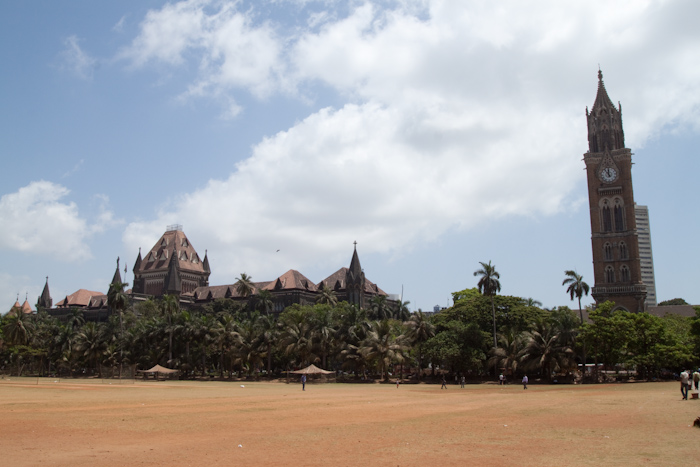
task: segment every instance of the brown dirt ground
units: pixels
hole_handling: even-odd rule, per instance
[[[285,465],[381,466],[470,465],[488,466],[637,465],[670,466],[695,464],[700,457],[700,429],[690,426],[700,412],[700,400],[681,401],[678,383],[653,383],[573,386],[530,386],[526,392],[519,384],[502,387],[492,384],[469,385],[464,390],[452,384],[447,391],[436,385],[386,385],[308,384],[304,393],[298,383],[140,382],[133,384],[107,384],[99,380],[62,380],[27,378],[12,378],[0,381],[0,464],[9,466],[162,465],[174,466]]]

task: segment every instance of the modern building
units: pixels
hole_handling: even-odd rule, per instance
[[[619,308],[634,312],[643,311],[647,294],[646,287],[642,280],[638,233],[636,224],[632,177],[632,151],[625,146],[620,103],[616,108],[610,99],[603,82],[602,72],[598,71],[598,93],[590,111],[586,108],[589,150],[583,155],[587,173],[591,229],[592,252],[595,284],[591,291],[596,303],[613,300]]]
[[[657,300],[655,286],[655,280],[653,258],[648,207],[635,204],[635,212],[636,224],[638,235],[642,281],[645,285],[647,290],[647,294],[645,302],[645,308],[648,309],[657,305]]]

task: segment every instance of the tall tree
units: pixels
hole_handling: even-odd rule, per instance
[[[120,282],[113,282],[110,286],[108,292],[108,306],[112,312],[118,314],[120,327],[119,344],[119,357],[120,361],[119,364],[120,378],[121,378],[123,359],[123,313],[128,306],[128,296],[124,293],[124,289],[127,284]]]
[[[168,333],[168,362],[172,361],[173,357],[173,335],[175,327],[173,321],[174,316],[179,312],[179,298],[174,295],[165,294],[161,304],[161,310],[167,321]]]
[[[252,281],[252,277],[245,273],[241,273],[239,278],[237,278],[236,289],[239,294],[243,297],[248,297],[253,294],[255,289],[254,285]]]
[[[490,297],[492,309],[493,333],[493,347],[498,347],[496,331],[496,320],[495,313],[494,296],[501,290],[500,275],[496,270],[494,264],[493,266],[489,260],[489,263],[480,262],[482,268],[474,272],[474,276],[479,276],[480,278],[477,287],[482,294]]]
[[[336,306],[338,303],[337,295],[334,290],[324,284],[319,292],[316,302],[319,304],[325,304],[333,306]]]
[[[584,294],[588,296],[590,288],[588,284],[583,281],[583,276],[578,274],[575,270],[567,270],[565,273],[566,277],[561,285],[568,285],[567,291],[570,295],[571,300],[573,301],[575,295],[578,299],[579,307],[581,324],[583,324],[583,320],[581,303],[581,299]]]
[[[269,314],[272,310],[274,306],[273,296],[269,290],[260,290],[257,295],[256,306],[265,314]]]
[[[419,379],[422,375],[423,361],[423,344],[435,335],[435,328],[424,313],[420,309],[417,312],[413,313],[409,319],[405,322],[407,329],[406,335],[413,346],[417,346],[419,373]]]
[[[360,351],[367,359],[375,364],[380,373],[381,379],[388,379],[388,373],[389,365],[394,362],[402,362],[404,358],[404,352],[406,348],[403,336],[395,336],[392,332],[391,326],[388,320],[374,321],[371,328],[361,346]]]

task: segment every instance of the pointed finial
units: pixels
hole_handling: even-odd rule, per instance
[[[120,259],[121,258],[117,257],[117,269],[119,269],[119,265]]]
[[[602,72],[599,66],[598,75],[599,81],[601,81],[601,83],[603,79],[603,75]]]
[[[355,251],[356,249],[357,241],[355,241],[353,242],[354,246]]]

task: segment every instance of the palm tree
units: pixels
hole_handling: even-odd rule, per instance
[[[370,299],[370,318],[376,320],[383,320],[387,319],[392,318],[391,311],[387,302],[387,296],[383,295],[376,295]]]
[[[76,336],[75,349],[79,355],[85,359],[93,368],[97,368],[99,377],[102,377],[100,361],[107,347],[106,342],[103,338],[104,336],[103,327],[93,322],[87,322],[81,329]]]
[[[321,289],[317,298],[316,303],[321,304],[325,304],[333,306],[337,306],[338,302],[337,296],[334,290],[324,284]]]
[[[504,368],[515,375],[525,342],[523,336],[519,334],[513,329],[508,329],[504,332],[498,334],[498,338],[499,346],[490,350],[491,356],[488,361],[488,366],[493,367],[497,369]]]
[[[521,361],[526,367],[538,370],[549,380],[551,376],[552,370],[563,369],[569,369],[575,365],[573,357],[573,350],[567,345],[562,343],[561,339],[556,327],[547,321],[542,320],[535,324],[535,330],[524,333],[527,343],[521,354]]]
[[[257,295],[257,299],[256,303],[258,307],[260,307],[265,314],[270,314],[268,313],[273,310],[274,304],[273,298],[271,292],[268,290],[260,290]]]
[[[581,324],[583,324],[583,320],[581,303],[581,299],[584,294],[588,296],[590,288],[588,284],[583,281],[583,276],[578,274],[575,270],[567,270],[565,273],[566,277],[561,285],[569,285],[566,292],[570,294],[571,301],[573,301],[575,295],[578,298],[580,315]]]
[[[252,281],[252,277],[245,273],[241,273],[239,278],[237,278],[237,282],[236,289],[239,295],[243,297],[248,297],[253,294],[255,289],[254,285]]]
[[[6,322],[3,329],[5,337],[10,344],[15,345],[27,345],[32,337],[34,329],[34,325],[31,321],[29,316],[20,310],[15,310],[12,312],[7,314],[5,318]]]
[[[529,298],[524,300],[524,305],[528,307],[542,307],[542,302],[538,300],[536,300],[532,298]]]
[[[173,357],[172,351],[173,343],[173,334],[174,330],[173,323],[173,317],[179,312],[179,298],[174,295],[169,295],[167,294],[163,296],[163,300],[161,304],[161,310],[167,319],[168,335],[168,362],[172,361]]]
[[[493,266],[489,260],[489,263],[480,262],[482,268],[474,272],[474,276],[480,276],[480,279],[477,285],[480,293],[490,297],[492,307],[493,329],[493,333],[494,347],[498,347],[497,343],[496,328],[494,297],[501,290],[500,275],[496,270],[494,264]]]
[[[274,346],[277,342],[280,332],[277,320],[271,315],[260,316],[260,318],[257,323],[260,343],[264,350],[263,354],[267,357],[267,368],[268,378],[271,374],[272,366],[272,358]]]
[[[435,334],[435,326],[429,321],[427,316],[419,309],[417,312],[413,313],[409,319],[405,324],[408,329],[407,336],[413,346],[418,345],[418,363],[420,372],[419,373],[422,377],[423,343],[432,338]]]
[[[238,330],[237,324],[233,316],[227,314],[223,314],[213,330],[214,336],[215,334],[214,342],[220,353],[220,375],[223,379],[223,375],[225,364],[225,360],[227,356],[231,357],[231,352],[234,347],[241,339]]]
[[[324,369],[326,368],[327,358],[329,352],[333,341],[333,337],[335,333],[331,312],[331,310],[324,306],[317,306],[314,313],[312,323],[312,334],[315,346],[318,350],[321,356],[321,364]]]
[[[406,348],[403,342],[405,336],[394,336],[389,321],[390,320],[374,321],[371,328],[366,337],[362,342],[360,352],[370,361],[375,363],[380,373],[380,379],[388,379],[388,373],[389,365],[393,362],[402,362],[404,359],[404,352]]]
[[[400,299],[397,303],[396,307],[396,311],[395,318],[401,321],[406,321],[411,318],[411,313],[408,307],[411,301],[405,301],[405,302]]]
[[[122,342],[123,338],[123,313],[126,309],[128,305],[128,298],[124,291],[124,287],[128,284],[120,282],[115,282],[110,285],[108,292],[108,305],[112,312],[118,313],[120,326],[119,347],[120,362],[119,369],[120,380],[121,378],[123,359],[123,346]]]

